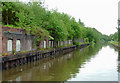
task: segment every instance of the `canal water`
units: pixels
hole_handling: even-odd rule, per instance
[[[8,70],[4,70],[2,74],[2,77],[3,81],[118,81],[118,70],[119,72],[118,63],[118,50],[109,45],[105,44],[106,45],[96,44],[91,46],[90,46],[80,49],[78,49],[72,52],[62,55],[57,55],[51,58],[44,59],[20,66]]]

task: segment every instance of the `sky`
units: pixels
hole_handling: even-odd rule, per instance
[[[118,31],[117,30],[116,27],[118,27],[117,23],[118,17],[118,4],[119,0],[44,0],[45,2],[45,6],[48,7],[48,10],[56,9],[59,11],[57,12],[62,12],[66,13],[71,16],[75,18],[77,22],[79,18],[80,18],[83,23],[84,21],[84,23],[86,27],[90,27],[95,28],[102,33],[108,35],[113,34]],[[30,0],[26,0],[28,1]]]

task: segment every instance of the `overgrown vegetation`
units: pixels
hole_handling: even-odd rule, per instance
[[[114,32],[116,33],[110,35],[109,38],[110,41],[108,42],[113,44],[116,45],[120,45],[119,41],[118,38],[119,40],[118,36],[118,32]]]
[[[116,33],[112,34],[109,36],[110,40],[118,42],[118,32],[114,32]]]
[[[77,22],[74,17],[67,15],[69,14],[61,13],[57,12],[57,10],[54,10],[50,11],[46,9],[43,5],[43,3],[39,2],[30,2],[26,4],[27,3],[17,2],[2,2],[2,25],[7,26],[18,27],[25,28],[27,32],[27,33],[31,33],[31,34],[36,36],[36,44],[39,48],[40,43],[44,38],[45,37],[50,38],[48,37],[53,37],[55,42],[60,41],[73,40],[75,38],[81,38],[85,39],[86,42],[93,42],[95,43],[101,41],[108,41],[108,36],[104,35],[98,31],[94,28],[89,27],[85,27],[84,23],[79,19],[79,21]]]

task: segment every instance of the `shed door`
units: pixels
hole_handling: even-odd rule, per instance
[[[16,51],[20,51],[20,40],[17,40],[16,43]]]
[[[46,48],[46,41],[44,39],[44,48]]]
[[[8,40],[7,45],[7,47],[8,51],[12,51],[12,40]]]

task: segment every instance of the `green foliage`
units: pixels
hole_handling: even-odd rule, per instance
[[[74,31],[73,37],[74,36],[76,38],[80,38],[81,36],[81,30],[79,25],[75,20],[75,18],[72,18],[71,21],[71,26]]]
[[[106,41],[110,41],[111,39],[110,40],[109,36],[105,35],[104,34],[102,38],[106,43]]]
[[[35,42],[37,47],[39,47],[36,49],[40,49],[40,44],[42,40],[43,42],[44,38],[49,38],[49,32],[43,28],[36,26],[35,26],[31,28],[31,34],[36,36]]]
[[[64,23],[60,17],[61,17],[61,14],[59,13],[55,10],[53,11],[52,12],[49,17],[48,22],[49,20],[49,25],[45,25],[47,26],[45,28],[49,31],[51,36],[53,37],[55,41],[63,41],[67,39],[67,35],[68,33],[66,27],[65,29]]]
[[[84,38],[84,41],[85,43],[89,43],[89,39],[88,38]]]
[[[41,48],[40,50],[45,50],[45,48]]]
[[[79,19],[79,20],[80,21],[76,22],[75,18],[68,15],[69,14],[61,13],[57,12],[57,10],[54,10],[50,11],[46,9],[43,5],[43,3],[39,2],[31,2],[27,3],[17,2],[3,2],[2,5],[2,24],[4,25],[13,27],[18,28],[23,28],[23,26],[26,30],[26,34],[32,33],[31,34],[36,36],[35,42],[37,47],[38,46],[39,46],[41,41],[46,37],[47,38],[54,39],[55,42],[60,41],[73,40],[71,39],[78,38],[86,38],[85,41],[86,42],[94,42],[96,43],[100,41],[107,41],[111,38],[107,37],[109,36],[103,35],[98,31],[95,28],[85,27],[84,23]]]
[[[118,41],[120,44],[120,28],[118,28],[118,34],[117,32],[118,36]]]
[[[11,31],[8,31],[9,34]]]
[[[74,44],[68,44],[66,45],[60,45],[57,47],[61,47],[70,46]]]
[[[119,44],[120,46],[120,43],[119,43],[115,41],[110,41],[108,42],[118,46]]]
[[[53,40],[55,39],[51,36],[48,37],[52,40]]]
[[[71,16],[68,15],[64,13],[63,12],[60,16],[61,21],[63,21],[64,28],[66,29],[67,33],[67,39],[71,40],[72,39],[73,39],[74,30],[73,29],[71,26]]]
[[[52,47],[48,46],[47,49],[50,49]]]
[[[22,27],[18,27],[13,25],[7,25],[9,24],[6,25],[2,25],[8,27],[20,28]]]
[[[116,33],[110,35],[109,38],[109,40],[116,41],[118,41],[118,32],[114,32]]]
[[[94,39],[91,41],[92,46],[93,45],[95,44]]]
[[[6,53],[2,53],[2,56],[8,56],[10,54]]]
[[[80,43],[79,42],[75,42],[74,40],[73,45],[81,46],[80,45]]]
[[[13,49],[13,54],[15,54],[16,53],[16,49]]]
[[[92,42],[96,43],[104,39],[106,41],[108,41],[108,36],[106,35],[102,35],[102,33],[101,33],[94,28],[91,28],[87,27],[86,30],[83,30],[87,33],[83,33],[87,35],[84,35],[84,37],[89,39],[86,39],[90,41],[88,42]]]
[[[81,22],[80,18],[78,22],[80,26],[85,26],[83,22]]]

